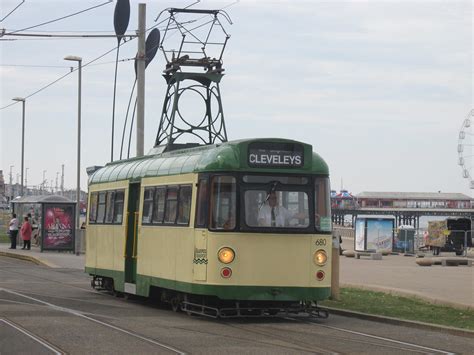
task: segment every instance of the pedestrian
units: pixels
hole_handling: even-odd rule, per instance
[[[24,250],[25,249],[30,250],[31,246],[31,242],[32,228],[30,223],[28,219],[28,217],[24,217],[24,221],[21,228],[21,234],[23,241],[23,245],[22,249]]]
[[[12,218],[9,223],[9,231],[11,243],[10,249],[16,249],[17,240],[18,230],[18,220],[15,213],[13,213],[12,216]]]

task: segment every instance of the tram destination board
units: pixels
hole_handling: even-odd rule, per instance
[[[289,168],[293,167],[298,168],[303,167],[304,161],[304,148],[302,144],[288,143],[258,142],[249,145],[248,154],[248,163],[250,167],[284,167]]]

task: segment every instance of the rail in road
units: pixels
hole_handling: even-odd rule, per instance
[[[375,353],[466,353],[474,347],[474,339],[444,334],[435,331],[414,329],[398,325],[392,325],[334,315],[325,321],[302,316],[273,319],[210,320],[200,317],[191,317],[140,299],[127,300],[91,290],[88,276],[77,270],[65,269],[51,269],[35,265],[20,260],[0,258],[0,304],[1,332],[9,332],[8,342],[0,340],[0,352],[61,353],[112,353],[117,352],[204,353],[215,352],[240,353],[244,352],[253,353],[269,352],[274,353],[348,353],[352,352]]]

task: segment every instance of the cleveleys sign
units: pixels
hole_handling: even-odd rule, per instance
[[[268,167],[303,167],[303,149],[299,146],[288,147],[288,143],[281,147],[277,144],[255,144],[250,147],[249,146],[248,159],[249,166]],[[287,149],[277,149],[279,148],[285,148]]]

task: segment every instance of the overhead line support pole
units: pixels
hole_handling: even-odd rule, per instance
[[[136,136],[137,134],[136,143],[136,156],[144,156],[144,116],[145,94],[145,60],[146,54],[145,43],[146,21],[146,4],[140,2],[139,7],[138,30],[137,34],[138,38],[137,70],[137,117]]]

